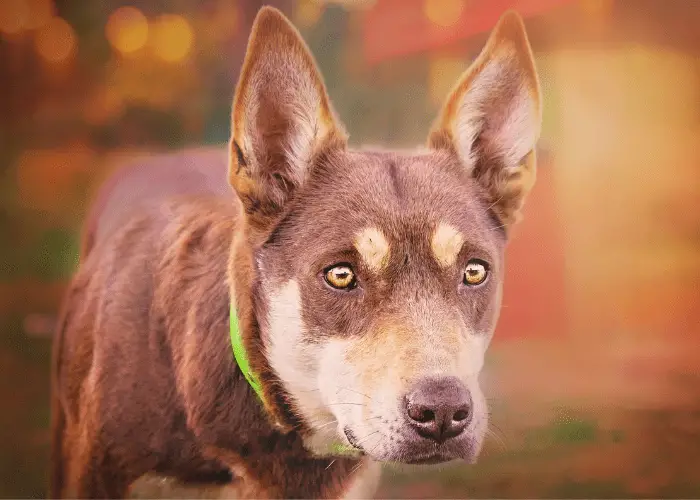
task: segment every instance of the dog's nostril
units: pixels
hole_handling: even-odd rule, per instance
[[[464,409],[460,410],[458,410],[453,416],[453,420],[459,422],[466,420],[469,416],[469,411]]]
[[[429,422],[435,420],[435,414],[432,410],[414,406],[409,405],[408,414],[411,419],[417,422],[424,423]]]

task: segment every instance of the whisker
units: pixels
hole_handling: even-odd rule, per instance
[[[314,427],[315,430],[321,429],[327,426],[335,424],[339,421],[336,420],[332,420],[334,421],[327,422],[317,427]]]
[[[346,390],[363,396],[369,399],[374,401],[375,400],[371,397],[365,394],[350,388],[346,387],[338,387],[338,389],[342,390]]]
[[[327,470],[335,463],[337,459],[333,459],[325,469],[326,470]]]
[[[364,463],[363,461],[360,461],[351,471],[349,475],[352,475],[360,469]]]
[[[377,430],[370,433],[370,434],[361,439],[357,441],[357,444],[359,444],[363,442],[373,435],[379,432],[379,430]]]
[[[484,213],[488,212],[491,209],[502,200],[504,195],[502,195],[488,207],[487,208]]]
[[[359,470],[363,463],[361,460],[356,467],[351,471],[350,475],[354,474],[357,470]],[[375,445],[369,453],[366,454],[370,456],[372,456],[371,455],[381,442],[381,439],[379,439]]]
[[[364,421],[368,421],[376,419],[379,419],[383,417],[380,415],[375,415],[377,416],[372,416],[365,419],[364,420]]]
[[[502,435],[503,434],[497,427],[493,426],[495,428],[486,427],[486,435],[493,438],[496,443],[498,444],[502,451],[506,451],[508,448],[506,441]]]

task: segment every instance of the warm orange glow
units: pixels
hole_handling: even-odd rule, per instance
[[[16,166],[16,177],[18,201],[20,205],[53,212],[65,206],[66,199],[75,185],[76,174],[87,172],[95,166],[95,153],[91,148],[82,144],[77,144],[69,147],[53,150],[35,150],[25,151],[20,157]]]
[[[76,35],[71,25],[61,18],[55,17],[46,23],[44,27],[37,32],[35,42],[37,52],[42,58],[51,63],[59,63],[65,61],[74,54],[77,40]]]
[[[29,16],[27,20],[27,29],[35,29],[40,28],[48,23],[54,15],[54,7],[53,0],[28,0],[28,10]]]
[[[455,24],[459,19],[464,8],[464,0],[425,0],[424,7],[424,12],[427,18],[434,24],[445,27]]]
[[[208,20],[211,27],[211,34],[218,40],[225,40],[236,33],[240,29],[241,18],[240,7],[232,2],[228,1],[220,2],[215,11]]]
[[[294,11],[294,21],[301,26],[306,27],[312,26],[317,23],[321,16],[324,6],[319,0],[299,0]]]
[[[0,3],[0,32],[9,35],[13,35],[17,34],[26,28],[30,17],[30,11],[26,0],[2,0]]]
[[[88,123],[95,125],[99,125],[104,123],[111,119],[122,111],[123,107],[122,97],[116,89],[106,86],[98,89],[92,97],[87,101],[84,112],[84,117]]]
[[[447,99],[450,90],[466,68],[463,58],[438,57],[430,61],[428,80],[428,85],[432,102],[436,105],[439,105]]]
[[[603,16],[609,14],[611,10],[612,6],[612,0],[580,0],[580,7],[583,12],[593,17]]]
[[[121,7],[113,12],[109,18],[106,27],[106,36],[112,47],[123,54],[130,54],[135,52],[144,47],[148,39],[148,21],[141,11],[133,7]]]
[[[183,60],[190,52],[193,42],[194,35],[191,27],[187,20],[180,16],[176,15],[167,14],[159,17],[153,27],[152,48],[156,56],[168,62],[177,62]]]

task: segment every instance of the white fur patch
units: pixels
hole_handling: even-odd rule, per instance
[[[301,297],[298,282],[291,280],[269,296],[269,310],[266,348],[268,359],[272,368],[283,382],[288,393],[293,397],[302,416],[317,432],[309,438],[309,445],[315,448],[336,440],[338,435],[334,417],[324,404],[323,396],[319,387],[319,366],[322,362],[324,343],[309,343],[304,340],[306,329],[301,314]]]
[[[464,237],[459,231],[449,224],[440,223],[434,232],[431,241],[431,248],[435,258],[442,267],[447,267],[454,264],[464,242]]]
[[[481,334],[475,334],[470,332],[464,337],[466,345],[461,346],[459,351],[460,355],[458,361],[458,372],[464,376],[469,377],[477,377],[483,368],[485,355],[488,345],[488,336]]]

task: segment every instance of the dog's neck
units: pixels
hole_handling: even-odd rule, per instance
[[[260,389],[260,398],[271,423],[281,431],[298,431],[303,434],[307,431],[306,425],[292,410],[289,397],[284,390],[282,382],[272,369],[264,354],[263,343],[255,307],[255,286],[257,278],[254,262],[254,245],[260,236],[248,223],[246,217],[239,217],[231,246],[228,267],[228,285],[233,308],[237,315],[239,333],[242,347],[245,351],[250,370],[258,381]]]

